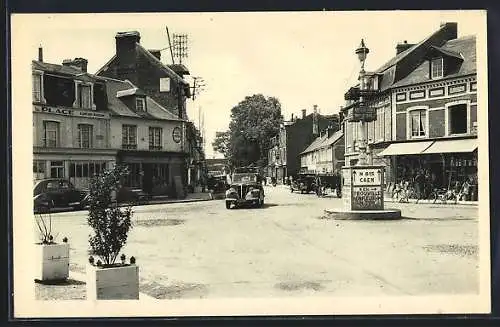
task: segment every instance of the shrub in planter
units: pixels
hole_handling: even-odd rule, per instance
[[[68,240],[65,236],[63,239],[63,243],[56,243],[53,235],[52,226],[52,218],[49,211],[45,216],[42,214],[35,215],[35,221],[38,229],[39,241],[36,245],[35,254],[35,281],[50,281],[67,279],[69,275],[69,247]]]
[[[93,235],[88,236],[93,255],[97,255],[98,261],[91,257],[87,266],[87,299],[138,299],[139,295],[138,286],[138,268],[135,263],[115,262],[127,240],[128,234],[131,228],[132,206],[118,207],[116,200],[116,194],[120,187],[121,182],[128,174],[127,168],[116,164],[113,169],[106,170],[100,175],[93,178],[90,183],[88,223],[93,230]]]

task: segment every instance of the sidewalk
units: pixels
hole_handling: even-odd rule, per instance
[[[454,201],[448,201],[445,203],[438,201],[434,202],[433,200],[420,200],[419,199],[418,204],[426,204],[447,205],[463,205],[474,206],[478,206],[478,201],[459,201],[455,204]],[[395,203],[408,203],[417,204],[415,199],[409,199],[409,201],[401,202],[397,199],[394,199],[390,197],[384,197],[384,202]]]
[[[36,292],[35,290],[36,300],[86,300],[86,275],[83,273],[70,270],[68,279],[65,281],[50,283],[35,283]],[[139,300],[156,300],[155,298],[140,291],[139,296]]]
[[[151,201],[143,202],[135,205],[143,205],[160,204],[181,203],[185,203],[203,201],[208,201],[213,199],[210,194],[211,193],[205,192],[201,192],[197,193],[191,193],[187,194],[186,198],[182,199],[169,198],[168,196],[153,196]],[[52,208],[51,213],[57,213],[64,212],[75,211],[72,207],[60,207],[58,208]],[[122,203],[117,205],[121,207],[128,205]]]
[[[461,205],[474,206],[478,206],[478,201],[458,201],[456,204],[452,201],[448,201],[445,203],[440,202],[442,201],[436,201],[435,204],[433,200],[419,200],[418,204],[426,204],[447,205]],[[415,199],[411,199],[407,202],[399,202],[399,200],[393,199],[390,197],[385,196],[384,198],[384,202],[393,203],[410,203],[417,204]],[[322,197],[333,198],[337,198],[335,194],[330,193]],[[289,189],[290,186],[283,184],[277,184],[276,187],[279,187]],[[268,187],[273,187],[269,185],[268,185]]]

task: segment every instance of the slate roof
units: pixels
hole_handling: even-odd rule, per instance
[[[451,78],[455,77],[468,75],[476,73],[476,40],[475,36],[467,36],[448,41],[441,47],[433,47],[445,55],[454,57],[458,59],[457,54],[462,61],[458,70],[452,73],[445,75],[443,79]],[[398,87],[416,84],[420,83],[429,82],[429,62],[424,60],[419,66],[408,75],[393,85],[393,87]]]
[[[175,80],[179,83],[184,85],[189,86],[189,83],[180,76],[172,69],[166,65],[165,65],[156,57],[148,50],[143,47],[140,43],[136,43],[136,52],[146,57],[149,61],[166,74],[171,78]],[[111,59],[96,72],[96,75],[101,73],[105,69],[109,67],[116,59],[116,53]],[[188,92],[191,89],[187,88]]]
[[[323,143],[324,142],[328,139],[328,135],[326,134],[323,135],[318,137],[303,151],[299,154],[303,154],[307,153],[312,152],[317,149],[321,147]]]
[[[146,97],[146,112],[138,112],[133,109],[128,107],[122,99],[116,96],[118,92],[133,89],[139,89],[129,81],[123,81],[110,78],[104,78],[106,82],[108,101],[108,108],[112,113],[113,116],[154,119],[163,120],[175,120],[179,121],[182,120],[171,113],[149,97]]]
[[[75,67],[49,63],[33,60],[32,63],[32,69],[34,69],[46,72],[69,76],[75,79],[87,81],[91,81],[102,80],[102,78],[85,72],[83,72],[79,69]]]

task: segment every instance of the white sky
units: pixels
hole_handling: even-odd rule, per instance
[[[115,54],[115,34],[120,31],[138,30],[141,35],[141,44],[147,49],[168,47],[168,41],[165,27],[168,26],[170,33],[189,34],[189,56],[184,62],[193,76],[201,76],[207,85],[204,92],[194,101],[188,99],[188,114],[191,120],[198,122],[198,107],[204,112],[207,157],[213,157],[212,143],[216,131],[226,130],[229,122],[230,109],[247,96],[261,92],[266,96],[275,96],[280,100],[285,118],[289,119],[292,113],[299,115],[302,108],[311,113],[313,104],[317,104],[322,114],[336,113],[344,102],[343,95],[347,88],[356,81],[359,63],[354,52],[363,37],[370,51],[366,64],[366,70],[374,70],[395,55],[395,47],[398,42],[416,43],[438,29],[441,22],[458,22],[458,37],[479,33],[478,29],[484,19],[484,11],[399,11],[377,12],[360,11],[356,12],[292,12],[270,13],[211,13],[139,14],[46,14],[14,15],[11,21],[22,20],[17,35],[14,24],[13,38],[23,36],[23,48],[36,60],[39,44],[43,46],[44,62],[61,63],[63,59],[81,57],[88,59],[88,71],[93,74]],[[162,62],[170,64],[170,54],[168,50],[162,52]]]

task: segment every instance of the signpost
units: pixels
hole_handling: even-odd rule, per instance
[[[384,166],[351,166],[342,168],[343,176],[342,196],[344,200],[344,209],[349,211],[352,210],[384,210],[384,205],[383,190],[384,170]]]

